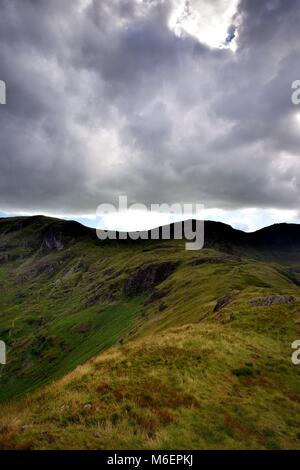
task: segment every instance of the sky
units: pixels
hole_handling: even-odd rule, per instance
[[[117,204],[119,195],[126,195],[130,204],[195,203],[204,204],[204,218],[222,221],[248,231],[278,222],[300,222],[300,107],[291,102],[292,83],[300,78],[300,0],[21,0],[1,0],[0,33],[0,79],[6,83],[6,105],[0,105],[0,216],[15,214],[42,214],[75,219],[92,226],[96,223],[97,206],[104,203]],[[132,210],[125,218],[109,220],[125,229],[127,222],[142,230],[150,216]],[[162,221],[161,214],[151,215],[153,225]],[[177,217],[165,215],[166,222]]]

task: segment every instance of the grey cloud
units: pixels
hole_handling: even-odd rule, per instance
[[[208,207],[231,208],[253,207],[298,208],[300,177],[299,157],[300,129],[295,119],[296,108],[291,104],[291,82],[300,78],[300,54],[299,45],[300,4],[295,0],[241,0],[229,32],[237,25],[238,47],[235,54],[226,49],[212,49],[191,36],[177,36],[167,27],[174,1],[94,0],[83,9],[80,0],[22,0],[3,0],[0,22],[0,50],[1,78],[7,82],[7,106],[0,106],[0,135],[1,149],[0,198],[2,211],[48,211],[68,214],[93,212],[99,203],[114,201],[119,194],[127,194],[131,201],[144,203],[187,201],[202,202]]]

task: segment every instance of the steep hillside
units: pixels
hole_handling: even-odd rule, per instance
[[[0,220],[0,339],[7,343],[8,363],[1,367],[0,400],[5,401],[18,398],[64,376],[93,357],[97,357],[65,378],[17,403],[3,406],[0,418],[0,447],[5,448],[102,448],[117,447],[283,448],[299,446],[299,369],[291,363],[291,343],[300,337],[299,226],[276,225],[253,234],[246,234],[223,224],[205,222],[205,248],[200,251],[186,251],[181,240],[99,241],[93,231],[75,223],[39,217]]]
[[[293,295],[296,300],[299,293],[297,268],[255,261],[247,257],[255,254],[262,259],[268,259],[271,231],[282,230],[280,226],[266,230],[268,236],[267,243],[263,242],[263,231],[257,233],[251,246],[248,240],[250,236],[219,223],[207,222],[205,229],[207,248],[198,252],[185,251],[183,241],[114,241],[100,242],[96,237],[95,232],[76,223],[41,217],[0,219],[0,338],[8,344],[8,364],[1,368],[0,400],[5,400],[21,395],[63,375],[96,354],[120,341],[192,322],[214,317],[214,309],[217,303],[240,304],[246,294],[250,296],[278,294]],[[291,226],[290,231],[296,231],[293,241],[293,249],[297,242],[298,226]],[[284,240],[275,234],[274,240],[281,249],[287,249],[283,242],[278,245],[277,240]],[[277,256],[282,255],[282,250],[277,250]]]

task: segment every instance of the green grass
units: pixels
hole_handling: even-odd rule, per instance
[[[59,449],[74,448],[124,448],[274,449],[299,448],[300,369],[291,364],[291,343],[300,337],[300,289],[290,272],[290,268],[265,259],[265,255],[258,260],[246,252],[240,257],[211,248],[195,252],[185,251],[182,241],[101,242],[91,237],[67,237],[61,251],[44,247],[41,236],[59,222],[38,218],[33,223],[18,230],[0,230],[0,247],[10,258],[0,261],[0,339],[7,342],[8,364],[0,368],[0,448]],[[252,299],[273,295],[293,296],[294,303],[265,306],[253,306]],[[159,282],[144,282],[155,278],[152,267],[175,263],[177,268]],[[225,298],[227,302],[219,309],[215,309],[218,302]],[[124,288],[131,280],[132,289],[128,291]]]
[[[139,302],[135,300],[127,303],[87,309],[83,312],[79,312],[66,319],[59,317],[52,321],[43,336],[43,329],[39,329],[39,336],[35,334],[30,344],[30,352],[27,356],[28,362],[32,357],[31,370],[23,377],[14,377],[13,381],[8,381],[1,384],[0,393],[0,399],[6,400],[12,397],[19,396],[62,376],[95,355],[114,344],[128,334],[137,317]],[[84,320],[83,326],[91,330],[83,334],[77,331]],[[46,342],[38,344],[40,338],[46,338]]]
[[[300,423],[299,370],[290,363],[289,354],[278,342],[265,336],[234,331],[230,326],[207,322],[196,325],[188,325],[126,344],[113,349],[76,370],[62,380],[50,386],[18,404],[4,407],[0,415],[0,448],[51,449],[262,449],[275,449],[300,448],[299,427]]]

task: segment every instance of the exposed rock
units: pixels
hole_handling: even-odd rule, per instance
[[[251,299],[249,302],[252,306],[267,306],[285,304],[291,304],[295,303],[296,298],[292,296],[282,295],[270,295],[272,296],[260,297]]]
[[[107,285],[98,287],[94,289],[82,303],[83,308],[87,308],[94,305],[103,303],[107,301],[112,302],[118,300],[119,296],[120,296],[121,288],[117,280],[115,283],[111,283]]]
[[[56,260],[56,262],[49,262],[49,260],[45,260],[43,259],[38,261],[34,264],[27,268],[26,271],[19,275],[17,279],[17,282],[22,284],[25,282],[30,280],[43,274],[49,276],[50,276],[55,273],[58,264]]]
[[[64,254],[54,257],[56,258],[45,256],[39,259],[35,258],[33,262],[28,266],[28,264],[26,265],[26,269],[21,272],[17,277],[16,282],[21,284],[32,279],[41,275],[44,275],[50,277],[58,271],[65,263],[65,262],[69,260],[70,256],[66,251]]]
[[[55,249],[59,251],[63,249],[64,245],[62,241],[62,234],[61,232],[57,233],[51,231],[49,232],[44,234],[42,238],[42,247],[46,247],[49,249]]]
[[[162,282],[170,276],[174,272],[177,267],[179,263],[178,262],[168,261],[170,262],[156,263],[150,264],[142,268],[141,268],[125,281],[124,288],[125,294],[131,296],[138,295],[143,293],[152,291],[154,287]]]
[[[224,307],[230,303],[232,299],[231,298],[227,293],[226,295],[219,299],[216,304],[214,309],[213,312],[218,312]]]

